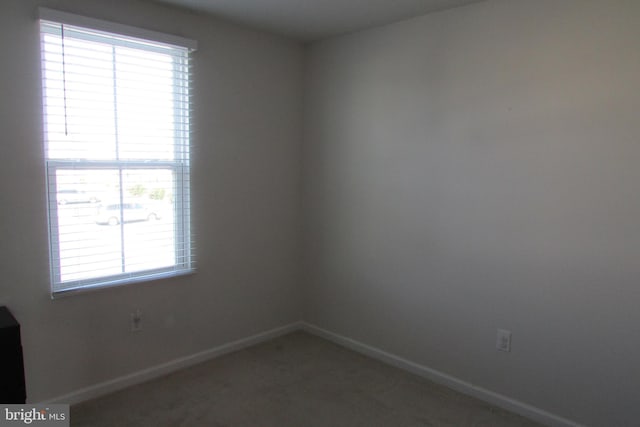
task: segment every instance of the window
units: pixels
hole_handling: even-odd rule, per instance
[[[193,272],[194,267],[190,220],[190,55],[196,43],[186,39],[40,8],[45,163],[47,182],[52,294],[152,279]]]

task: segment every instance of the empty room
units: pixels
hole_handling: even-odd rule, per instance
[[[4,54],[0,71],[0,183],[0,270],[5,274],[0,285],[0,425],[145,426],[541,426],[630,427],[640,425],[640,129],[640,1],[627,0],[1,0],[0,43]]]

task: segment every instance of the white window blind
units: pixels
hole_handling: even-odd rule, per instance
[[[193,272],[195,266],[190,223],[190,54],[195,45],[192,41],[49,10],[40,10],[40,18],[43,86],[45,161],[47,181],[52,292],[54,296],[66,292],[152,279]]]

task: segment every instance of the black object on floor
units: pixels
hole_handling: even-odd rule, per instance
[[[9,404],[24,404],[26,401],[26,390],[24,372],[23,356],[20,333],[20,325],[6,307],[2,306],[0,309],[0,377],[2,381],[0,388],[0,403]]]

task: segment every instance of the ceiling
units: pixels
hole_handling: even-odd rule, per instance
[[[200,12],[212,14],[219,17],[307,42],[390,23],[416,16],[478,2],[484,0],[152,0],[157,2],[176,5]]]

